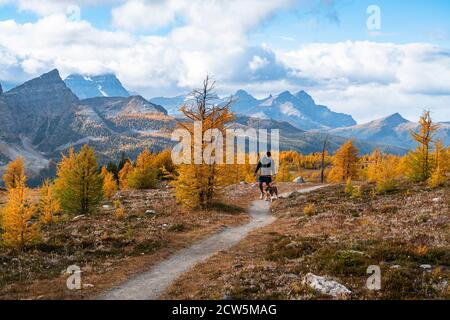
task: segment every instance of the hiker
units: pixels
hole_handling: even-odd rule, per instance
[[[259,170],[260,172],[258,180],[259,184],[259,188],[261,193],[260,200],[264,199],[265,192],[264,191],[264,184],[265,184],[270,187],[271,186],[273,175],[274,177],[276,173],[275,170],[275,164],[271,156],[271,152],[269,151],[268,151],[265,156],[262,157],[259,161],[256,168],[255,173],[255,177],[258,173]]]

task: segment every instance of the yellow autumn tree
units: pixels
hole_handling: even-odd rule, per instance
[[[124,190],[128,188],[128,176],[132,169],[133,169],[132,166],[131,162],[128,160],[127,160],[120,171],[119,172],[118,177],[119,175],[119,186],[121,190]]]
[[[55,191],[59,201],[63,209],[72,213],[85,214],[93,212],[98,204],[103,199],[103,181],[102,177],[97,171],[97,164],[94,150],[85,144],[77,155],[71,148],[68,156],[64,156],[57,168],[57,178],[55,182]]]
[[[175,174],[176,169],[171,156],[171,150],[166,149],[154,155],[153,160],[153,166],[159,170],[158,174],[160,178],[172,176]]]
[[[143,152],[138,155],[136,162],[130,173],[127,175],[128,185],[130,188],[137,189],[146,189],[155,188],[157,183],[158,173],[158,168],[155,168],[154,163],[155,156],[146,148]]]
[[[438,141],[435,143],[433,155],[434,168],[428,181],[429,185],[433,188],[443,186],[448,182],[450,173],[450,160],[449,153],[450,147],[447,151],[444,147],[442,141]]]
[[[6,206],[1,211],[3,233],[2,237],[4,246],[11,248],[21,250],[27,246],[31,245],[39,239],[39,230],[38,225],[34,222],[32,220],[36,213],[36,207],[33,205],[28,196],[28,190],[25,185],[25,180],[23,176],[22,181],[15,181],[17,187],[8,189],[8,198]]]
[[[405,173],[410,179],[417,182],[424,181],[430,178],[432,167],[432,163],[430,153],[433,134],[438,128],[438,125],[435,125],[432,120],[429,111],[425,111],[420,118],[419,123],[420,127],[418,132],[411,132],[412,137],[418,144],[418,145],[415,151],[411,152],[407,155]]]
[[[286,161],[282,161],[276,177],[276,181],[279,182],[291,182],[293,178],[291,174],[290,173],[290,167],[288,162]]]
[[[368,178],[369,182],[373,182],[377,185],[375,191],[378,193],[382,193],[391,191],[395,189],[397,185],[397,181],[401,176],[401,160],[399,157],[392,155],[384,155],[380,153],[376,153],[373,161],[369,163],[368,168]]]
[[[45,180],[40,190],[39,207],[40,217],[41,223],[48,224],[56,221],[56,215],[61,211],[61,207],[54,193],[54,186],[48,181],[50,180]]]
[[[179,128],[187,131],[191,137],[191,158],[189,164],[184,164],[179,166],[178,171],[179,175],[173,183],[176,189],[176,197],[178,202],[189,207],[194,207],[207,208],[218,198],[224,185],[228,183],[230,174],[228,166],[220,163],[222,159],[216,159],[216,156],[220,155],[218,147],[215,149],[211,148],[211,161],[205,162],[203,158],[199,161],[194,161],[196,150],[194,147],[194,142],[198,137],[194,136],[195,127],[194,123],[202,125],[196,134],[201,135],[200,146],[196,147],[201,149],[201,154],[216,142],[212,135],[206,139],[204,135],[208,132],[218,132],[225,136],[225,126],[235,118],[230,111],[230,107],[232,103],[231,99],[227,102],[219,106],[214,103],[216,96],[214,91],[215,83],[207,77],[204,81],[202,88],[194,90],[191,94],[193,103],[190,105],[185,105],[180,110],[190,122],[179,122]]]
[[[25,176],[25,172],[24,161],[22,157],[18,157],[13,161],[12,161],[8,164],[4,174],[3,176],[3,180],[7,189],[11,189],[16,188],[18,187],[20,183],[25,183],[26,178]]]
[[[354,180],[358,175],[358,149],[354,146],[352,141],[349,140],[339,148],[333,158],[332,163],[333,165],[331,170],[328,175],[328,180],[335,182],[345,182],[349,179]]]
[[[109,199],[113,196],[114,196],[118,189],[117,183],[112,172],[108,171],[106,167],[104,165],[101,170],[101,175],[103,179],[103,193],[105,197]]]

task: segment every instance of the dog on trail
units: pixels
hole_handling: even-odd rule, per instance
[[[269,184],[266,188],[265,191],[266,196],[265,199],[267,201],[273,202],[273,199],[278,199],[278,191],[277,187]]]

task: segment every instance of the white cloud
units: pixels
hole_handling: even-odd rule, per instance
[[[450,50],[423,43],[403,44],[368,42],[353,42],[304,44],[294,51],[274,50],[267,46],[250,46],[247,41],[247,34],[279,9],[289,5],[290,1],[231,0],[227,1],[185,0],[154,1],[134,0],[122,3],[113,11],[113,23],[116,29],[111,31],[97,29],[86,21],[71,21],[64,13],[74,1],[22,0],[16,3],[24,10],[33,10],[44,16],[34,23],[21,24],[12,20],[0,21],[0,79],[10,81],[32,77],[56,67],[65,75],[74,72],[93,74],[113,71],[128,88],[148,96],[174,94],[197,86],[207,73],[217,78],[220,91],[229,93],[239,88],[246,89],[260,97],[286,90],[296,91],[302,89],[310,91],[319,103],[328,105],[333,109],[354,114],[357,119],[363,121],[398,111],[413,119],[425,108],[431,108],[441,120],[449,120],[447,107],[450,103]],[[148,36],[133,34],[133,30],[151,30],[170,26],[165,36]],[[84,0],[76,4],[94,5],[108,0]]]
[[[185,5],[187,9],[183,11],[183,25],[175,27],[167,36],[140,36],[121,30],[110,31],[100,30],[85,21],[72,21],[62,13],[45,16],[34,23],[19,24],[12,20],[0,21],[0,45],[11,55],[17,58],[16,67],[20,66],[24,72],[34,76],[53,67],[59,68],[63,75],[72,72],[90,73],[115,72],[130,88],[146,93],[155,92],[163,87],[180,88],[197,86],[207,73],[213,75],[220,83],[243,75],[243,70],[237,66],[248,65],[248,61],[244,61],[249,55],[246,34],[251,28],[255,27],[276,9],[288,2],[284,1],[268,4],[255,0],[220,2],[212,1],[174,1],[165,2],[159,6],[178,6]],[[126,5],[119,7],[121,16],[135,22],[140,26],[141,21],[135,17],[136,12],[128,12]],[[150,13],[142,9],[141,16],[148,20]],[[253,79],[253,71],[247,68],[247,79]],[[259,54],[264,58],[268,53],[268,49]],[[247,17],[247,12],[253,7],[253,14]],[[272,57],[269,63],[277,63]]]
[[[450,103],[450,50],[423,43],[407,44],[402,45],[390,43],[364,42],[356,42],[349,41],[338,43],[306,44],[298,50],[286,52],[277,52],[279,58],[284,64],[292,69],[292,75],[294,79],[298,77],[313,81],[309,88],[320,103],[327,104],[340,111],[351,113],[359,120],[363,121],[395,112],[399,112],[414,119],[423,109],[428,108],[435,110],[437,116],[443,119],[448,119],[447,107]]]

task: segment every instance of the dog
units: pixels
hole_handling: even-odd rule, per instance
[[[273,198],[278,199],[278,190],[276,186],[267,185],[266,189],[265,190],[265,194],[266,196],[265,200],[268,201],[273,202]]]

